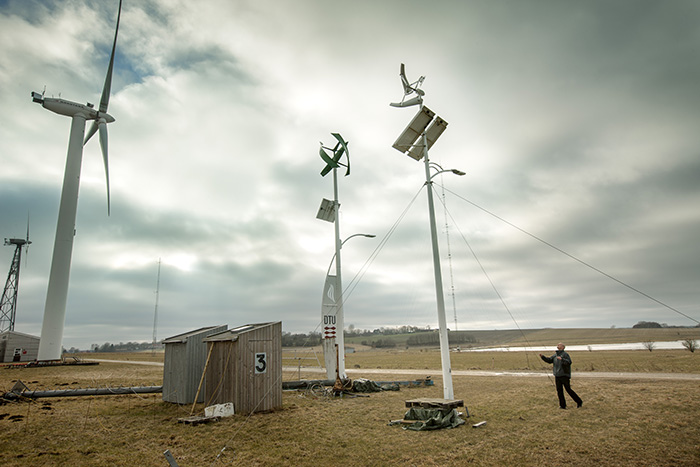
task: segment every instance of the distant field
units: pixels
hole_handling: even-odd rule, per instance
[[[700,328],[642,328],[638,329],[626,328],[572,328],[570,329],[536,329],[514,330],[467,330],[458,332],[473,336],[477,340],[472,346],[481,347],[497,346],[506,345],[510,346],[539,345],[555,345],[562,340],[569,345],[578,345],[608,343],[626,343],[650,341],[673,341],[687,339],[695,339],[700,340]],[[406,346],[407,341],[413,334],[398,334],[396,335],[379,335],[346,337],[346,345],[358,345],[364,342],[368,344],[379,339],[391,341],[397,346]]]
[[[672,373],[700,373],[700,352],[691,353],[685,350],[655,350],[651,352],[644,350],[635,351],[593,352],[571,352],[573,373],[594,371],[613,372]],[[541,360],[536,352],[451,352],[450,357],[453,370],[540,371],[549,374],[552,367]],[[426,350],[422,351],[410,350],[405,351],[389,350],[358,352],[346,355],[346,367],[352,369],[387,369],[392,368],[433,370],[439,372],[441,367],[439,350]]]
[[[282,408],[272,413],[228,417],[217,423],[195,426],[178,423],[178,418],[189,416],[191,407],[161,402],[161,395],[68,397],[0,404],[0,465],[12,467],[118,465],[167,466],[163,453],[168,448],[182,467],[227,465],[292,466],[343,465],[421,465],[528,466],[557,465],[582,466],[700,466],[700,386],[697,381],[596,378],[574,378],[572,385],[585,401],[582,409],[558,410],[552,377],[454,376],[455,397],[463,399],[471,416],[463,427],[432,432],[410,432],[387,423],[403,417],[405,400],[422,397],[442,398],[440,371],[431,374],[436,386],[370,394],[366,397],[324,398],[305,391],[285,391]],[[7,392],[19,378],[33,389],[162,385],[162,367],[130,364],[127,360],[145,361],[144,353],[132,354],[91,354],[98,358],[120,358],[125,362],[73,367],[0,369],[0,389]],[[674,351],[576,352],[571,356],[584,372],[587,365],[606,365],[610,372],[630,367],[638,371],[699,372],[700,352]],[[369,351],[348,355],[348,366],[366,368],[439,368],[439,352],[430,348],[397,351]],[[531,355],[521,352],[451,353],[455,367],[514,368],[541,364]],[[396,380],[393,374],[373,374],[374,380]],[[284,373],[284,380],[297,379],[297,371]],[[318,379],[318,373],[302,373],[302,377]],[[481,421],[488,422],[478,429],[470,426]],[[540,369],[545,374],[552,370],[545,364]],[[199,403],[194,413],[201,413],[204,405]],[[285,351],[285,358],[296,353]]]
[[[700,373],[700,351],[694,353],[684,350],[625,350],[623,351],[582,351],[570,352],[573,361],[572,370],[576,372],[602,371],[606,372],[679,373]],[[346,355],[346,367],[350,369],[425,369],[439,372],[441,367],[439,348],[397,349],[367,349]],[[531,370],[549,372],[552,367],[541,361],[537,352],[451,352],[451,362],[453,370],[483,370],[506,371]],[[323,359],[322,349],[318,348],[306,348],[304,349],[283,349],[283,365],[290,368],[299,367],[302,371],[307,368],[319,368]],[[85,360],[96,359],[163,363],[163,352],[154,354],[148,353],[101,353],[79,354]],[[322,375],[317,373],[303,376],[312,379],[319,379]]]

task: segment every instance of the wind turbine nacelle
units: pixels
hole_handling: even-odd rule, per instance
[[[79,115],[83,117],[87,120],[95,120],[99,118],[104,118],[107,123],[111,123],[115,120],[112,116],[106,113],[100,113],[89,105],[77,103],[59,98],[44,98],[40,101],[33,95],[34,102],[41,103],[43,107],[57,114],[65,116],[72,117]]]
[[[32,243],[27,240],[23,239],[11,238],[4,238],[5,246],[14,245],[20,245],[22,246],[28,243]]]
[[[71,117],[80,114],[84,115],[86,118],[92,114],[97,113],[85,105],[69,101],[59,98],[44,98],[42,104],[44,108],[58,114]]]
[[[33,102],[38,103],[43,103],[44,99],[43,94],[37,92],[33,92],[31,93]]]

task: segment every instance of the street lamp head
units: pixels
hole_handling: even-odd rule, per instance
[[[357,237],[375,238],[377,236],[374,234],[357,233],[352,235],[351,235],[340,242],[336,251],[333,256],[329,265],[327,275],[329,274],[334,261],[345,243],[352,238]]]
[[[452,173],[459,176],[463,176],[467,174],[461,170],[455,169],[444,169],[438,164],[430,161],[430,168],[435,171],[429,178],[430,181],[436,176],[445,173]]]
[[[359,237],[374,238],[377,236],[374,234],[357,233],[352,235],[351,235],[341,242],[341,246],[350,239],[355,237]]]

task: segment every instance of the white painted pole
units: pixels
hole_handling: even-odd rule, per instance
[[[86,123],[86,117],[81,114],[77,114],[72,117],[71,129],[61,197],[59,209],[56,233],[44,313],[41,336],[37,360],[42,361],[59,360],[61,357],[67,298],[77,209],[80,173],[83,153],[83,141]]]
[[[333,168],[334,194],[335,216],[335,249],[337,296],[337,313],[336,336],[337,352],[338,356],[337,360],[338,364],[338,376],[342,379],[346,379],[347,375],[345,370],[344,337],[344,320],[342,283],[341,268],[341,253],[342,243],[340,237],[340,206],[338,192],[337,168]]]
[[[444,295],[440,262],[433,196],[428,153],[427,138],[425,130],[422,135],[424,151],[426,182],[426,186],[428,197],[428,201],[433,258],[436,291],[439,334],[443,380],[443,394],[444,399],[450,400],[454,399],[451,365],[449,350],[449,342],[445,311]]]
[[[330,275],[330,268],[335,257],[335,253],[328,269],[324,286],[323,292],[321,313],[322,325],[322,344],[324,360],[328,380],[335,380],[336,377],[337,363],[335,347],[336,337],[327,337],[327,328],[334,328],[337,323],[336,318],[337,314],[336,297],[336,290],[338,289],[335,276]]]

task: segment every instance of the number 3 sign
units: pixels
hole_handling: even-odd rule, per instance
[[[267,358],[266,353],[256,353],[255,356],[255,374],[261,374],[266,373],[267,365]]]

